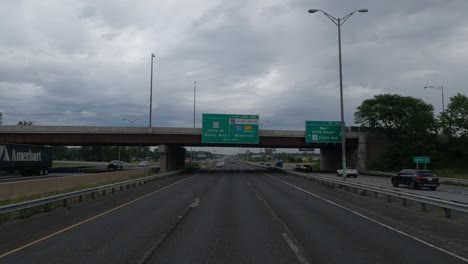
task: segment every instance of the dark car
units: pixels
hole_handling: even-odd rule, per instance
[[[308,172],[312,171],[312,167],[313,166],[306,164],[302,166],[302,171]]]
[[[123,167],[123,162],[118,160],[115,160],[111,161],[107,164],[107,168],[108,170],[112,169],[116,170],[114,169],[122,169]]]
[[[401,171],[395,176],[392,176],[391,181],[393,186],[397,188],[399,184],[409,185],[410,189],[416,189],[422,187],[428,187],[432,190],[436,190],[439,185],[440,185],[438,176],[433,172],[429,170],[405,169]]]

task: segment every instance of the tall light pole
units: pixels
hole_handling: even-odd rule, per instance
[[[150,87],[150,102],[149,119],[149,127],[153,126],[152,125],[152,95],[153,77],[153,59],[155,56],[152,52],[151,55],[151,70]]]
[[[197,82],[195,80],[194,85],[194,104],[193,108],[194,106],[193,115],[193,128],[195,128],[196,114],[196,86]],[[191,162],[193,162],[193,147],[191,147]]]
[[[139,119],[130,120],[125,118],[126,119],[122,119],[127,121],[130,122],[131,126],[132,127],[133,127],[133,123],[137,121],[137,120],[141,120]]]
[[[261,122],[260,125],[260,130],[261,130],[263,125],[270,122],[270,120],[266,120],[268,121]]]
[[[443,85],[439,86],[425,86],[424,89],[434,89],[441,90],[442,98],[442,111],[443,115],[445,111],[444,94],[444,89]]]
[[[195,128],[196,114],[196,87],[197,83],[195,80],[194,85],[194,97],[193,101],[194,99],[193,114],[193,128]]]
[[[325,12],[321,10],[317,9],[309,9],[308,12],[310,13],[321,12],[329,18],[338,28],[338,38],[339,60],[339,67],[340,89],[340,96],[341,118],[341,135],[342,141],[341,139],[342,149],[342,166],[343,180],[346,180],[346,163],[345,132],[344,120],[343,99],[343,89],[342,70],[342,66],[341,43],[341,27],[355,12],[367,13],[369,9],[359,9],[352,12],[342,18],[336,18]]]

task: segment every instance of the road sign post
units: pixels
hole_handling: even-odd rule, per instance
[[[427,164],[430,163],[430,157],[413,157],[413,161],[416,165],[418,170],[419,168],[419,164],[423,163],[424,165],[424,169],[427,169]]]
[[[259,144],[259,115],[241,115],[219,114],[203,114],[202,123],[202,143],[214,143],[237,144]]]

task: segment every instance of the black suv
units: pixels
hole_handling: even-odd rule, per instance
[[[112,169],[116,170],[114,169],[122,169],[123,167],[123,162],[118,160],[115,160],[111,161],[107,164],[107,168],[108,170]]]
[[[408,185],[410,189],[416,189],[420,187],[428,187],[432,190],[436,190],[436,188],[440,185],[438,176],[433,172],[429,170],[405,169],[401,171],[395,176],[392,176],[391,181],[392,185],[396,188],[400,184]]]

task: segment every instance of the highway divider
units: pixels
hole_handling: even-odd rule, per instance
[[[274,168],[293,175],[299,178],[335,188],[343,189],[364,195],[374,194],[373,195],[376,200],[380,196],[384,196],[387,202],[392,202],[392,199],[398,199],[401,203],[402,206],[407,207],[409,202],[418,203],[422,212],[426,212],[429,206],[441,208],[447,218],[452,218],[452,210],[464,213],[468,213],[468,204],[430,197],[393,190],[359,183],[345,181],[341,179],[334,179],[326,177],[286,170],[278,168]],[[268,169],[269,168],[250,162],[246,162],[246,163]]]
[[[90,195],[92,199],[96,198],[98,194],[102,194],[102,196],[106,196],[108,192],[114,193],[118,190],[120,191],[158,180],[164,178],[168,177],[181,172],[181,170],[175,171],[141,178],[107,185],[61,194],[19,203],[2,206],[0,206],[0,215],[33,208],[41,206],[46,206],[58,202],[62,202],[64,207],[67,207],[69,200],[74,198],[78,198],[78,202],[82,202],[85,196]]]

